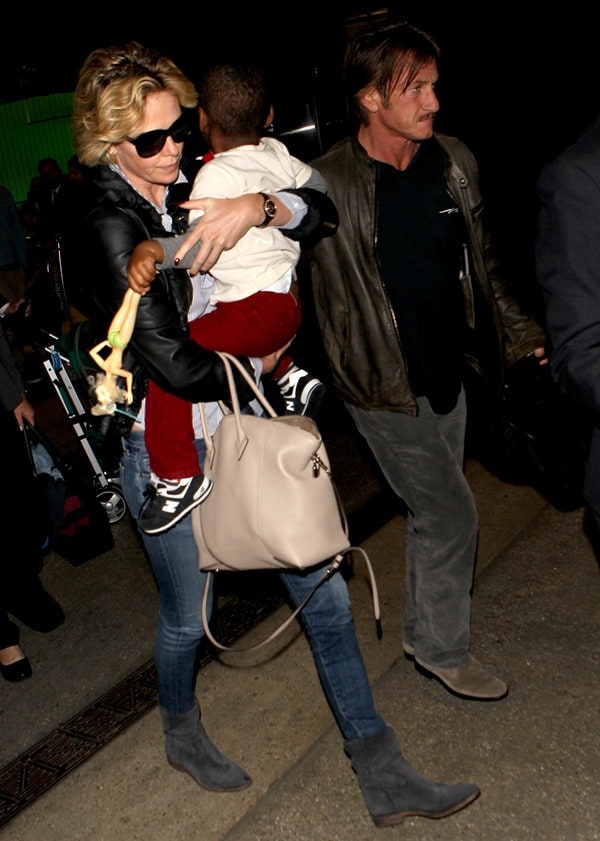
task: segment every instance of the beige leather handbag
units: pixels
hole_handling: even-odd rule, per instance
[[[192,524],[199,552],[199,566],[203,571],[236,570],[240,571],[268,569],[301,570],[321,564],[325,565],[323,574],[310,594],[285,623],[260,646],[280,633],[302,608],[317,587],[338,569],[347,553],[358,550],[365,558],[372,586],[375,617],[379,621],[379,605],[376,583],[370,562],[364,550],[350,546],[346,516],[331,475],[326,449],[315,421],[300,415],[278,415],[253,379],[236,357],[226,353],[219,353],[225,367],[230,391],[231,411],[222,406],[225,413],[213,436],[209,434],[204,405],[199,405],[207,451],[204,474],[213,480],[213,488],[206,500],[192,511]],[[241,414],[231,365],[235,365],[253,390],[266,415]],[[202,606],[205,620],[210,576],[207,577]],[[212,642],[220,648],[225,648],[212,637],[205,621],[205,630]]]

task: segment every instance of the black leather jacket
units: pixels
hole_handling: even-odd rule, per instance
[[[190,339],[187,316],[192,294],[191,285],[186,270],[162,270],[139,303],[133,336],[123,355],[124,368],[133,372],[134,404],[127,410],[135,416],[145,394],[147,378],[151,378],[163,389],[191,402],[207,402],[227,398],[229,393],[223,368],[214,352],[204,349]],[[91,321],[99,341],[106,337],[108,327],[127,290],[127,264],[134,245],[145,239],[166,234],[158,212],[118,174],[104,165],[97,168],[96,179],[102,196],[86,220],[86,237],[87,269],[92,299]],[[323,193],[310,189],[293,190],[305,200],[309,209],[301,224],[293,231],[285,232],[295,239],[312,238],[322,231],[325,236],[335,229],[338,217],[332,202]],[[168,192],[167,207],[173,219],[173,234],[186,231],[187,213],[177,207],[177,202],[185,200],[191,186],[191,178],[187,184],[174,185]],[[240,400],[248,400],[251,396],[241,377],[237,375]],[[126,433],[133,422],[120,417],[120,432]]]
[[[409,383],[401,338],[381,273],[376,253],[377,205],[376,200],[377,166],[354,137],[341,141],[326,154],[310,163],[325,177],[328,192],[340,214],[340,224],[335,236],[319,242],[314,249],[312,273],[316,313],[332,370],[333,384],[342,400],[367,410],[396,411],[414,415],[418,407]],[[504,365],[510,365],[545,343],[545,336],[541,327],[524,313],[508,292],[491,249],[482,221],[483,200],[480,194],[477,164],[470,150],[457,138],[435,134],[446,156],[446,183],[466,222],[469,267],[462,280],[467,322],[473,330],[473,353],[466,361],[497,381],[502,380]]]

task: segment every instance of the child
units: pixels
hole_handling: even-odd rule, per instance
[[[265,193],[265,221],[257,228],[251,228],[235,247],[224,252],[204,281],[215,285],[206,314],[190,322],[190,337],[205,347],[245,356],[264,357],[290,343],[300,325],[301,309],[296,287],[295,269],[299,256],[299,245],[276,228],[267,227],[275,206],[268,193],[307,185],[321,189],[325,186],[310,166],[291,156],[284,144],[273,138],[262,138],[263,127],[272,121],[273,113],[263,74],[254,67],[223,64],[207,69],[200,86],[199,127],[215,156],[201,167],[189,198],[206,196],[229,197],[256,191]],[[154,420],[146,425],[146,443],[150,457],[153,491],[139,514],[139,526],[146,534],[157,534],[171,527],[210,494],[212,482],[202,475],[193,441],[191,405],[150,383],[147,396],[148,416]],[[143,295],[161,267],[190,267],[197,248],[190,251],[180,263],[174,259],[184,235],[143,241],[133,250],[128,269],[129,286]],[[280,388],[287,413],[314,416],[324,395],[323,383],[295,365],[290,356],[284,354],[272,376]],[[201,211],[190,211],[190,225],[201,215]]]

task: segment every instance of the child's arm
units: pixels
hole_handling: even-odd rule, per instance
[[[182,259],[178,260],[175,255],[186,235],[182,234],[171,237],[159,237],[141,242],[133,249],[128,266],[128,284],[131,289],[141,295],[147,292],[158,271],[167,268],[176,268],[189,269],[200,247],[200,242],[196,243]]]
[[[141,295],[145,294],[148,290],[157,273],[157,264],[164,259],[164,252],[161,243],[155,239],[151,239],[137,244],[133,250],[128,263],[127,278],[130,289]]]
[[[155,242],[159,243],[163,251],[163,256],[157,268],[161,269],[168,268],[173,268],[190,269],[195,257],[199,250],[201,245],[201,241],[196,242],[181,258],[177,257],[177,253],[186,237],[194,227],[195,223],[190,225],[186,233],[170,237],[161,237],[155,238]]]

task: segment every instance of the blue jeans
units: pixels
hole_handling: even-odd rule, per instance
[[[426,398],[418,398],[418,417],[398,413],[363,410],[348,404],[347,408],[359,431],[368,444],[391,487],[407,506],[406,565],[406,591],[403,630],[404,643],[414,649],[417,658],[427,664],[448,668],[460,665],[466,660],[470,645],[471,596],[478,531],[478,521],[475,502],[463,470],[466,412],[465,394],[462,389],[455,409],[445,415],[435,414]]]
[[[196,652],[204,635],[200,611],[201,598],[205,574],[198,569],[198,553],[191,527],[191,518],[187,516],[169,530],[156,536],[141,535],[159,590],[159,613],[155,652],[159,704],[174,715],[190,711],[195,701]],[[302,623],[310,643],[320,682],[339,729],[345,739],[364,738],[381,732],[386,725],[375,709],[368,679],[356,637],[347,585],[339,571],[320,586],[301,613]],[[150,476],[149,461],[142,432],[134,431],[123,443],[124,450],[121,462],[121,482],[130,511],[137,517]],[[322,572],[320,567],[307,572],[285,572],[280,574],[293,603],[298,605]],[[204,459],[203,441],[196,441],[201,464]]]

